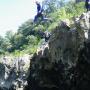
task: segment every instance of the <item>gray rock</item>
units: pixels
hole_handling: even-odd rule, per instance
[[[89,16],[89,12],[87,12],[76,19],[74,25],[75,23],[74,28],[69,27],[67,22],[63,21],[60,23],[59,23],[57,27],[52,31],[51,36],[49,40],[49,44],[48,42],[46,46],[45,44],[44,47],[38,50],[38,52],[34,54],[33,58],[31,59],[30,68],[30,72],[28,78],[27,77],[28,84],[25,88],[25,90],[79,90],[90,90],[90,54],[90,43],[88,42],[90,37],[89,36],[89,32],[88,34],[87,32],[88,38],[85,38],[85,30],[88,32],[90,31],[90,23],[89,19],[90,17],[87,16]]]

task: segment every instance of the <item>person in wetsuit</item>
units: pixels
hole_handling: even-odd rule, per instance
[[[89,10],[90,12],[90,0],[86,0],[85,2],[85,6],[88,12]]]
[[[37,10],[37,14],[34,19],[34,21],[35,23],[40,16],[41,18],[41,20],[43,20],[43,16],[42,11],[43,11],[41,6],[39,2],[37,1],[36,0]]]

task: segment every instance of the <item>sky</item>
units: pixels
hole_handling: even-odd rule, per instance
[[[35,0],[0,0],[0,35],[3,36],[5,35],[6,31],[12,30],[10,31],[16,32],[19,26],[23,23],[29,19],[34,18],[34,17],[36,13],[36,7]],[[44,0],[38,0],[37,1],[41,2]]]

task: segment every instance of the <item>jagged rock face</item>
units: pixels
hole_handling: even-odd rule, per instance
[[[81,16],[78,21],[75,22],[76,26],[74,29],[70,29],[70,27],[69,27],[63,23],[59,24],[53,31],[50,38],[48,45],[46,44],[45,48],[41,49],[42,50],[37,53],[36,52],[31,60],[30,67],[30,71],[29,76],[27,80],[28,80],[28,84],[25,89],[26,90],[79,90],[90,90],[89,84],[90,84],[89,80],[90,80],[90,61],[89,62],[90,58],[89,54],[90,52],[90,43],[87,43],[87,42],[89,39],[86,40],[84,34],[84,28],[82,28],[80,24],[82,20]],[[85,22],[83,25],[86,29],[87,26],[86,25],[85,23],[90,23],[85,19]],[[89,31],[89,27],[87,30]]]
[[[72,82],[71,86],[71,90],[90,90],[90,43],[86,42],[84,45],[84,48],[80,51],[78,61],[72,72],[72,75],[71,84]]]
[[[0,73],[1,71],[0,76],[0,85],[1,83],[4,79],[5,70],[5,66],[4,65],[0,63]]]
[[[75,20],[75,25],[76,25],[78,31],[84,31],[84,34],[86,39],[90,40],[90,12],[84,13],[80,17],[76,18],[76,20]],[[82,35],[79,35],[82,36]],[[81,34],[82,34],[82,33]]]
[[[36,53],[32,59],[30,71],[30,74],[28,78],[28,87],[26,87],[26,90],[53,90],[51,89],[58,90],[60,85],[61,87],[63,85],[64,88],[65,84],[64,82],[64,85],[62,81],[64,80],[63,74],[64,76],[64,66],[62,62],[60,60],[60,64],[56,63],[51,63],[48,58],[48,57],[41,56],[38,58],[37,59],[38,55],[37,57]]]
[[[64,27],[60,27],[62,26],[58,27],[57,26],[56,31],[55,29],[50,39],[49,46],[50,54],[52,62],[57,62],[61,60],[64,64],[66,64],[70,66],[70,63],[72,65],[76,63],[74,62],[76,62],[78,58],[76,57],[78,57],[78,53],[83,44],[84,40],[84,38],[83,40],[84,36],[80,37],[79,32],[76,30],[69,30],[68,28]]]
[[[26,55],[22,57],[17,57],[13,58],[9,57],[4,57],[0,58],[1,62],[0,63],[0,90],[18,90],[18,88],[23,88],[26,83],[26,77],[28,76],[26,76],[29,63],[28,65],[29,61],[30,63],[29,59],[29,55]]]

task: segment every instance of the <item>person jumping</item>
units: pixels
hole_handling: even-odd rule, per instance
[[[36,0],[37,10],[37,14],[34,19],[34,21],[35,23],[40,16],[42,21],[43,20],[43,16],[42,12],[43,10],[39,2],[37,1]]]

